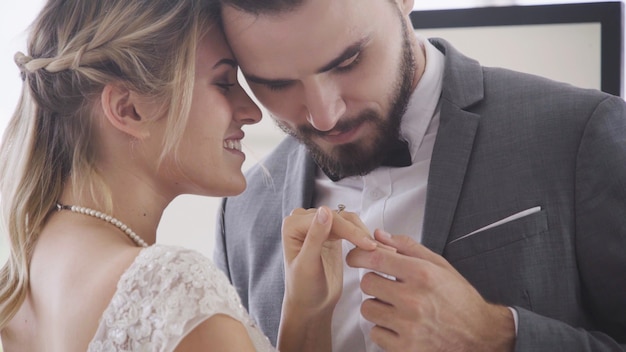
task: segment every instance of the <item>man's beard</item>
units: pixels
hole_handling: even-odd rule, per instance
[[[274,120],[282,130],[296,138],[307,147],[316,164],[327,174],[339,179],[346,177],[367,174],[380,166],[392,144],[398,140],[402,118],[407,108],[412,92],[412,84],[415,72],[415,61],[407,31],[403,28],[403,46],[402,59],[395,84],[388,115],[386,119],[376,112],[370,109],[363,110],[356,118],[342,117],[331,132],[348,131],[362,124],[369,124],[375,135],[368,140],[360,143],[347,143],[334,147],[330,152],[326,152],[313,141],[313,137],[323,137],[328,132],[320,132],[310,125],[297,126],[296,130],[291,129],[277,119]]]

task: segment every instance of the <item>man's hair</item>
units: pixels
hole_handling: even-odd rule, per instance
[[[289,12],[301,6],[306,0],[220,0],[222,6],[230,6],[242,11],[257,15],[262,14],[277,14],[285,12]]]
[[[221,6],[230,6],[239,10],[256,15],[266,14],[267,15],[275,15],[289,12],[294,10],[304,4],[308,0],[219,0]],[[391,3],[394,3],[394,0],[386,0]],[[341,0],[333,0],[337,2]]]

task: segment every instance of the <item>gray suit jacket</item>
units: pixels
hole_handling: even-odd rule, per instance
[[[626,106],[623,99],[592,90],[584,90],[538,77],[497,68],[481,67],[478,62],[464,56],[443,40],[433,39],[433,43],[446,55],[440,124],[431,162],[422,243],[446,258],[489,301],[515,307],[519,314],[519,328],[516,343],[516,351],[626,351]],[[249,188],[240,196],[225,199],[218,223],[215,260],[236,287],[246,307],[272,341],[276,341],[284,288],[284,276],[280,229],[282,219],[295,207],[310,207],[314,202],[313,183],[316,167],[303,146],[287,137],[267,159],[248,173]],[[508,216],[540,205],[541,211],[459,240],[454,240]]]

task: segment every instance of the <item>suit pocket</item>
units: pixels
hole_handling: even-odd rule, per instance
[[[493,227],[456,241],[454,240],[445,247],[444,256],[451,262],[457,261],[506,246],[513,243],[525,240],[531,237],[548,231],[547,215],[545,209],[527,216]]]

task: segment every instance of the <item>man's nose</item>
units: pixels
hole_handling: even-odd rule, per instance
[[[334,128],[341,116],[343,116],[346,110],[346,105],[341,94],[340,88],[328,78],[322,77],[315,77],[305,83],[305,103],[308,114],[307,119],[310,124],[319,131],[328,131]]]

